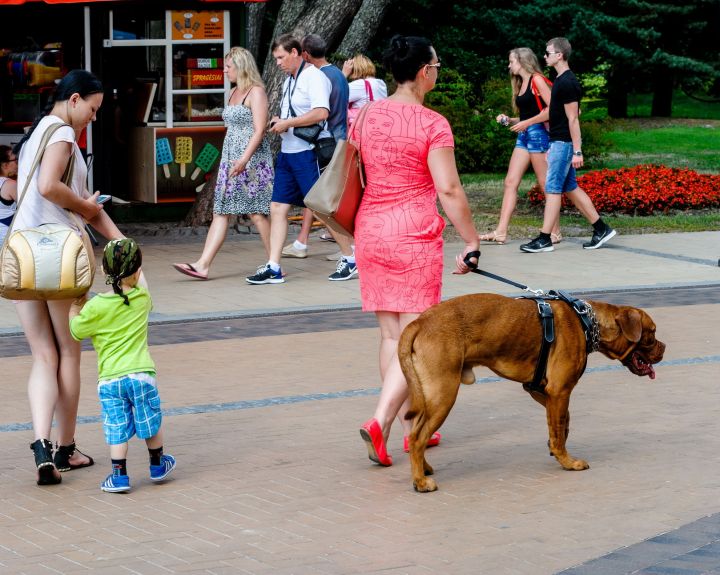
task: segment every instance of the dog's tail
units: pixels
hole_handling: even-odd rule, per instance
[[[413,351],[415,340],[420,331],[420,323],[416,321],[412,321],[402,332],[398,345],[398,355],[401,367],[406,379],[409,391],[410,407],[404,418],[410,420],[418,416],[419,423],[424,420],[426,408],[425,405],[425,398],[420,380],[417,373],[413,360]]]

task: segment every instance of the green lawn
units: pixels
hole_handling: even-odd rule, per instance
[[[688,168],[701,172],[720,173],[720,122],[714,121],[687,126],[679,125],[657,128],[628,120],[616,123],[616,129],[607,134],[607,139],[612,145],[612,150],[604,163],[605,167],[616,168],[646,163],[664,164],[671,167]]]
[[[673,95],[672,118],[684,118],[720,120],[720,102],[702,101],[690,97],[680,90],[676,90]],[[629,93],[628,98],[628,104],[627,113],[629,118],[645,118],[650,117],[652,106],[652,94],[641,94]],[[584,99],[582,103],[583,120],[607,119],[607,104],[605,100],[595,99]]]

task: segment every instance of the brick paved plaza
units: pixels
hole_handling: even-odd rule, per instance
[[[0,353],[3,376],[0,388],[0,447],[7,461],[0,471],[0,573],[5,574],[418,574],[547,574],[590,575],[630,573],[677,575],[720,573],[720,417],[718,325],[720,306],[720,233],[617,237],[608,248],[588,253],[569,240],[551,254],[521,254],[514,243],[483,248],[483,268],[537,287],[592,292],[592,297],[646,308],[668,348],[655,380],[641,379],[601,355],[592,354],[587,372],[572,395],[569,451],[591,463],[588,471],[567,473],[548,454],[544,411],[516,383],[502,381],[485,369],[476,369],[477,385],[462,388],[459,400],[443,428],[443,443],[427,452],[441,490],[427,495],[414,493],[399,426],[394,427],[389,447],[396,463],[388,469],[371,465],[357,430],[372,414],[378,393],[377,330],[372,317],[358,313],[358,282],[327,282],[333,265],[322,258],[334,248],[314,241],[308,260],[287,261],[288,282],[279,286],[246,286],[243,278],[263,260],[257,241],[231,240],[220,254],[211,282],[197,282],[173,272],[170,262],[190,260],[201,248],[201,240],[143,239],[145,267],[155,299],[151,343],[165,410],[166,451],[178,457],[178,469],[165,485],[150,483],[144,444],[133,439],[128,460],[133,489],[129,494],[102,494],[98,485],[110,469],[95,392],[96,358],[91,348],[83,354],[78,446],[96,459],[96,466],[64,474],[62,485],[42,488],[34,484],[26,382],[30,358],[10,302],[0,300]],[[484,291],[516,295],[508,286],[475,276],[447,276],[445,296]]]

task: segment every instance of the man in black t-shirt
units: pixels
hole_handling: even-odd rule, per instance
[[[583,249],[597,249],[616,235],[616,231],[606,224],[599,215],[588,195],[578,186],[575,170],[583,166],[583,158],[581,148],[581,135],[579,117],[579,108],[582,92],[579,82],[573,72],[569,69],[568,60],[571,53],[571,45],[566,38],[554,38],[547,43],[545,55],[546,64],[556,69],[557,77],[552,88],[549,112],[550,134],[550,148],[547,154],[548,168],[545,187],[545,195],[546,201],[543,226],[540,235],[528,243],[520,245],[521,251],[532,253],[554,251],[550,233],[561,209],[562,194],[566,193],[575,206],[593,226],[593,234],[590,241],[583,243]]]

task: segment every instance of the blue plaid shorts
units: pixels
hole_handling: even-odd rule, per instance
[[[160,429],[162,418],[159,394],[156,386],[155,377],[149,373],[135,373],[108,380],[102,380],[98,382],[98,394],[101,404],[104,430],[106,443],[110,445],[125,443],[134,435],[141,439],[147,439],[157,434]]]

